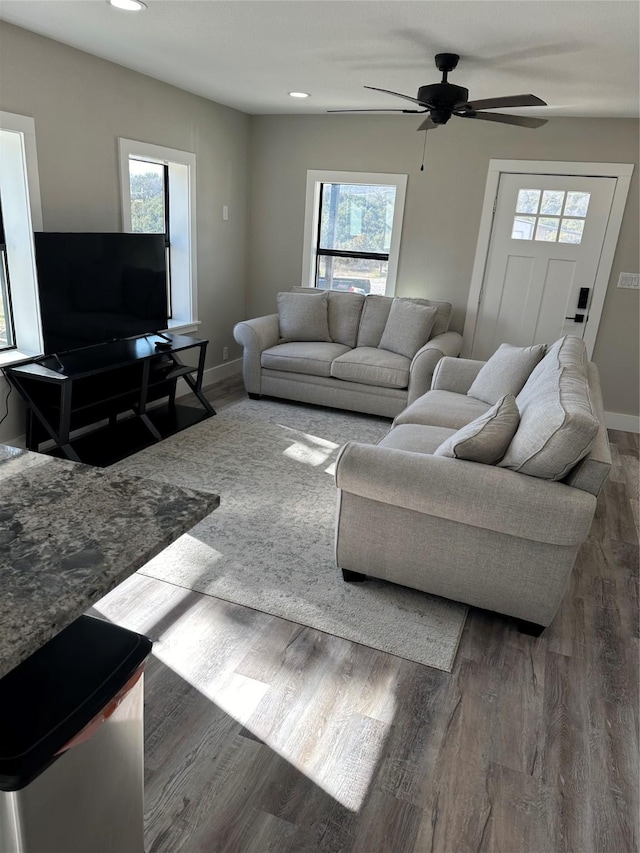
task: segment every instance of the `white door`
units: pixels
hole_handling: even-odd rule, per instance
[[[525,346],[535,343],[553,342],[564,334],[584,336],[594,295],[598,269],[616,186],[616,178],[560,175],[501,174],[471,353],[472,358],[485,360],[504,342]],[[606,288],[606,281],[601,281],[599,286]]]

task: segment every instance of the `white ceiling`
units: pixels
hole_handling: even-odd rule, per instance
[[[115,10],[104,0],[0,0],[0,18],[250,114],[317,113],[336,108],[372,108],[412,106],[401,100],[362,88],[366,84],[415,96],[419,86],[441,79],[432,61],[435,52],[459,52],[461,60],[450,81],[467,87],[473,99],[532,92],[549,103],[549,107],[514,111],[530,115],[637,116],[639,111],[639,4],[633,0],[414,0],[148,0],[148,10],[136,14]],[[287,96],[293,90],[310,92],[312,97],[301,101]]]

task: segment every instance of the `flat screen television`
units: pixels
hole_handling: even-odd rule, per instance
[[[51,354],[113,340],[153,333],[168,328],[167,284],[164,234],[35,232],[34,236],[36,262],[45,352]]]

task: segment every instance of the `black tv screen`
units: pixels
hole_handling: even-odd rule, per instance
[[[50,354],[103,342],[156,332],[167,328],[168,320],[165,239],[163,234],[35,232],[34,239],[45,353]]]

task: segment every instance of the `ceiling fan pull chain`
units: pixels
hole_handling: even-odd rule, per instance
[[[420,169],[421,172],[425,171],[424,170],[424,164],[426,148],[427,135],[427,131],[425,129],[424,147],[423,145],[422,163]]]

